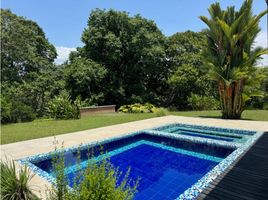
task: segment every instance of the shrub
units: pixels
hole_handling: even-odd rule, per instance
[[[36,115],[31,107],[23,103],[19,102],[13,102],[12,105],[11,118],[11,122],[24,122],[33,121],[36,117]]]
[[[49,102],[48,105],[48,112],[51,117],[55,119],[79,119],[80,117],[80,111],[78,106],[76,102],[72,102],[70,99],[70,97],[65,95],[61,95],[61,96],[56,97]]]
[[[64,175],[64,159],[63,155],[58,155],[60,156],[55,157],[53,166],[54,166],[56,180],[51,191],[50,191],[48,199],[53,200],[105,200],[131,200],[134,196],[137,191],[138,181],[133,181],[128,178],[129,174],[129,169],[125,176],[122,177],[122,173],[110,163],[109,159],[104,159],[96,163],[90,161],[85,171],[81,170],[80,166],[78,165],[79,174],[75,181],[73,188],[71,189],[68,188],[66,177]],[[80,161],[80,158],[76,159]]]
[[[119,170],[114,168],[112,164],[108,160],[104,160],[97,164],[90,164],[83,175],[83,181],[76,187],[75,192],[71,193],[71,199],[77,199],[104,200],[128,200],[133,199],[135,192],[136,194],[136,189],[137,185],[132,186],[128,178],[129,170],[123,179],[123,181],[117,186],[120,174]]]
[[[18,171],[15,165],[14,161],[9,161],[3,162],[5,161],[0,161],[1,171],[1,199],[4,200],[26,200],[37,199],[32,193],[29,186],[29,182],[33,177],[34,175],[30,173],[29,169],[25,166]],[[16,175],[17,171],[19,173]]]
[[[149,103],[147,103],[143,104],[137,103],[129,105],[124,105],[119,108],[118,111],[124,113],[154,113],[158,111],[159,109],[157,108],[153,105]]]
[[[32,108],[29,106],[21,102],[17,101],[10,101],[6,98],[5,97],[1,97],[1,123],[11,123],[33,121],[36,117],[36,116]]]
[[[5,98],[1,96],[1,116],[0,114],[1,119],[1,123],[6,123],[10,122],[11,118],[11,112],[12,106],[11,102],[10,102]]]
[[[204,96],[202,96],[195,94],[192,93],[191,95],[187,100],[189,105],[191,106],[193,110],[215,110],[219,109],[219,101],[212,97]]]
[[[159,108],[157,112],[156,110],[156,116],[159,117],[166,116],[167,114],[167,110],[163,108]]]
[[[268,103],[265,103],[263,106],[264,111],[265,110],[268,110]]]

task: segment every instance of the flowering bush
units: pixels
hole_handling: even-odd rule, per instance
[[[134,103],[136,104],[126,105],[124,105],[119,108],[118,111],[118,112],[127,113],[154,113],[158,112],[159,109],[153,105],[149,103],[142,104],[138,103]]]

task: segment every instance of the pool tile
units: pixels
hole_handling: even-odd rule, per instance
[[[158,136],[157,134],[146,132],[137,134],[129,138],[127,137],[121,140],[117,140],[107,144],[103,143],[105,148],[111,156],[111,161],[115,167],[119,167],[121,171],[126,172],[129,166],[131,166],[130,178],[136,179],[138,177],[142,178],[137,199],[148,198],[152,195],[157,196],[156,198],[162,198],[167,199],[172,198],[176,195],[178,196],[195,183],[223,159],[233,151],[235,147],[231,145],[227,147],[219,146],[212,144],[189,142],[180,139]],[[72,166],[76,164],[75,153],[69,152],[66,160],[68,165]],[[44,163],[39,165],[44,170],[50,173],[51,169],[48,158]],[[174,148],[179,149],[188,150],[190,154],[181,153],[173,150]],[[75,177],[75,173],[70,173],[68,178],[72,179]],[[209,158],[206,156],[200,156],[195,154],[200,152],[204,155],[208,154]],[[86,160],[86,154],[82,151],[83,159]],[[214,155],[221,158],[214,159]],[[136,143],[140,143],[133,147]]]

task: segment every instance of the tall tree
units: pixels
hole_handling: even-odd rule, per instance
[[[103,95],[102,91],[107,87],[103,84],[104,78],[107,72],[105,68],[101,65],[91,60],[84,58],[75,57],[75,58],[71,60],[69,64],[64,68],[65,74],[65,78],[66,86],[70,93],[71,97],[75,98],[79,96],[81,97],[81,100],[88,100],[90,105],[91,104],[102,103]]]
[[[207,70],[204,70],[203,65],[202,52],[202,48],[206,43],[206,38],[204,32],[197,32],[187,31],[185,32],[177,33],[167,38],[166,49],[166,54],[169,62],[170,68],[169,75],[167,83],[168,83],[168,92],[166,101],[168,106],[172,106],[181,109],[185,109],[189,108],[188,104],[187,99],[192,93],[203,95],[212,95],[212,85],[210,80],[209,82],[206,74]]]
[[[172,65],[171,69],[175,70],[179,67],[186,64],[194,66],[194,67],[202,69],[203,61],[201,51],[202,51],[202,47],[206,44],[206,38],[204,32],[197,32],[187,31],[185,32],[175,33],[175,34],[167,38],[166,50],[168,59],[170,64]]]
[[[100,64],[106,68],[107,72],[105,79],[106,88],[105,95],[105,103],[112,103],[118,105],[138,101],[157,101],[157,97],[161,90],[163,80],[166,76],[167,72],[165,64],[166,60],[164,44],[166,39],[153,21],[145,19],[138,15],[131,17],[125,12],[120,12],[112,10],[107,11],[97,9],[92,12],[88,20],[88,26],[84,31],[82,35],[82,40],[85,45],[81,48],[76,56],[80,56],[94,61]]]
[[[12,122],[33,120],[35,115],[39,117],[44,115],[48,101],[60,92],[64,86],[61,80],[63,78],[60,67],[56,67],[53,62],[57,55],[54,46],[50,44],[43,31],[37,23],[14,14],[9,10],[1,9],[1,98],[7,103],[3,105],[3,110],[9,109],[9,113],[5,118],[4,122]]]
[[[218,83],[218,89],[220,97],[223,118],[237,119],[241,118],[241,114],[245,108],[245,101],[249,98],[245,91],[248,85],[253,84],[252,80],[257,79],[254,75],[254,67],[257,61],[263,54],[267,53],[267,49],[257,48],[253,49],[253,44],[256,37],[260,30],[258,23],[261,17],[267,14],[267,10],[262,12],[256,16],[252,14],[252,0],[246,0],[237,12],[234,7],[229,7],[225,10],[222,10],[219,3],[212,4],[208,10],[210,15],[210,19],[201,15],[200,19],[209,27],[206,31],[208,44],[204,49],[204,59],[207,65],[210,69],[209,73],[210,77]]]
[[[19,82],[28,78],[31,78],[29,74],[33,72],[38,73],[43,70],[47,67],[52,65],[57,55],[54,46],[49,43],[42,29],[35,22],[26,19],[22,17],[17,16],[9,10],[1,9],[1,74],[2,82]]]

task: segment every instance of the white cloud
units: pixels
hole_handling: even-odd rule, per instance
[[[68,60],[70,52],[72,51],[76,51],[76,48],[63,47],[61,46],[59,47],[55,47],[58,55],[55,61],[56,64],[61,64],[67,60]]]
[[[255,45],[253,46],[257,47],[255,46],[260,46],[264,48],[267,48],[268,46],[268,35],[267,37],[268,32],[267,31],[263,31],[259,33],[255,41]],[[260,60],[260,65],[263,66],[268,66],[268,56],[267,54],[262,56],[262,57],[264,59]]]

